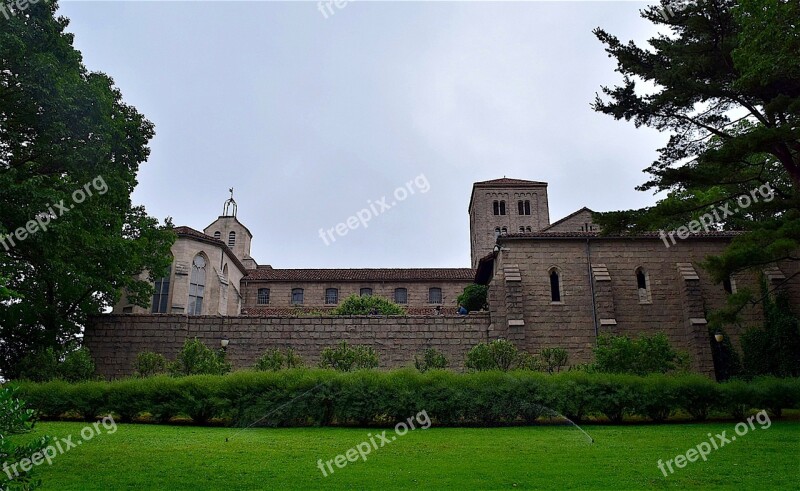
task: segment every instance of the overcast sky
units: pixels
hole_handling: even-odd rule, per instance
[[[145,205],[150,215],[202,230],[220,214],[230,186],[235,188],[240,220],[254,233],[252,256],[261,264],[285,267],[469,267],[468,207],[472,182],[507,176],[548,182],[551,222],[585,206],[600,211],[635,208],[654,203],[654,196],[633,189],[647,178],[642,172],[668,137],[591,111],[590,104],[601,85],[619,83],[620,76],[590,30],[599,26],[624,39],[643,43],[655,29],[637,14],[644,2],[353,2],[324,18],[316,2],[62,2],[60,12],[71,19],[70,30],[88,68],[111,75],[127,100],[157,126],[150,159],[141,168],[133,202]],[[319,229],[329,229],[385,196],[398,204],[327,246],[319,236]],[[430,187],[411,185],[418,192],[399,202],[392,197],[395,189],[422,175]]]

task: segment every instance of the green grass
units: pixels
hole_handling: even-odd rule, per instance
[[[503,428],[434,428],[412,431],[368,455],[366,463],[359,459],[325,478],[317,467],[317,459],[329,460],[366,440],[368,434],[384,430],[329,428],[256,429],[244,430],[182,426],[118,425],[115,434],[103,433],[56,458],[51,466],[39,465],[35,474],[43,480],[43,489],[149,489],[172,490],[233,489],[604,489],[664,488],[797,489],[800,476],[800,421],[774,421],[767,430],[759,427],[709,455],[707,463],[699,460],[665,478],[656,465],[658,459],[667,460],[708,439],[707,433],[734,435],[734,423],[605,426],[599,425],[583,427],[595,440],[593,444],[579,429],[567,426],[546,426]],[[79,439],[83,423],[39,423],[36,433]]]

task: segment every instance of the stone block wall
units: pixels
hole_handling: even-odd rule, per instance
[[[132,375],[137,354],[144,351],[151,351],[163,354],[168,360],[174,360],[186,339],[197,338],[213,349],[218,349],[222,338],[229,339],[228,358],[235,368],[250,368],[267,349],[292,347],[302,356],[307,365],[316,366],[323,348],[345,341],[351,344],[367,344],[379,353],[381,368],[396,368],[413,365],[413,357],[431,346],[444,353],[454,369],[462,369],[466,352],[474,345],[488,340],[489,315],[485,313],[474,313],[466,316],[372,317],[320,317],[298,318],[276,317],[232,317],[168,315],[106,315],[94,317],[85,331],[85,343],[94,357],[100,375],[107,378],[118,378]]]

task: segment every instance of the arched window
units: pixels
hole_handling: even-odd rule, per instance
[[[531,227],[529,226],[527,227],[526,228],[526,232],[531,233],[532,231]]]
[[[498,226],[496,229],[495,227],[495,238],[499,237],[501,234],[501,230]]]
[[[338,297],[339,291],[335,288],[327,288],[325,292],[325,305],[334,305],[338,304]]]
[[[518,200],[518,214],[521,215],[529,215],[531,214],[530,207],[530,203],[529,199],[524,201],[520,200],[519,202]]]
[[[292,291],[291,303],[294,305],[302,305],[304,302],[304,290],[301,288],[293,288]]]
[[[506,202],[504,201],[500,201],[499,206],[500,215],[506,215]]]
[[[643,268],[640,267],[635,270],[637,284],[637,288],[639,300],[641,304],[651,303],[651,299],[648,276],[647,275]]]
[[[236,240],[236,233],[235,231],[231,231],[229,234],[228,241],[228,246],[231,247],[235,246]]]
[[[394,301],[395,303],[403,305],[408,303],[408,293],[406,288],[396,288],[394,292]]]
[[[156,280],[154,284],[155,292],[152,298],[152,313],[168,313],[168,303],[170,283],[171,266],[165,277]]]
[[[433,287],[429,289],[428,303],[433,304],[443,304],[442,289],[438,287]]]
[[[360,296],[372,296],[373,294],[373,290],[370,288],[361,288],[360,291]]]
[[[525,227],[521,226],[519,228],[519,233],[524,233],[525,231]]]
[[[501,231],[501,235],[507,235],[508,231],[506,227],[502,227]]]
[[[550,284],[551,298],[551,302],[561,302],[562,300],[561,279],[559,270],[556,268],[552,268],[549,273]]]
[[[268,288],[262,288],[258,289],[258,304],[261,305],[268,305],[270,301],[270,289]]]
[[[493,211],[494,215],[500,215],[499,201],[495,201],[497,200],[493,201]]]
[[[215,231],[214,234],[214,238],[220,240],[221,238],[221,232],[219,231]]]
[[[190,279],[189,298],[188,315],[201,315],[203,305],[206,271],[206,261],[204,257],[198,254],[193,261]]]

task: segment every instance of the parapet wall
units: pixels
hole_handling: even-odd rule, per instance
[[[174,360],[186,339],[197,338],[213,349],[219,348],[221,339],[228,338],[228,359],[236,369],[251,367],[267,349],[292,347],[302,356],[307,365],[317,365],[322,349],[342,341],[372,346],[379,354],[381,368],[395,368],[413,365],[414,356],[431,347],[443,352],[454,369],[461,369],[467,351],[476,344],[487,341],[490,321],[488,313],[473,313],[467,316],[354,317],[233,317],[170,315],[103,315],[92,318],[86,330],[84,339],[95,360],[99,375],[108,378],[118,378],[132,375],[137,354],[144,351],[160,353],[170,360]]]

